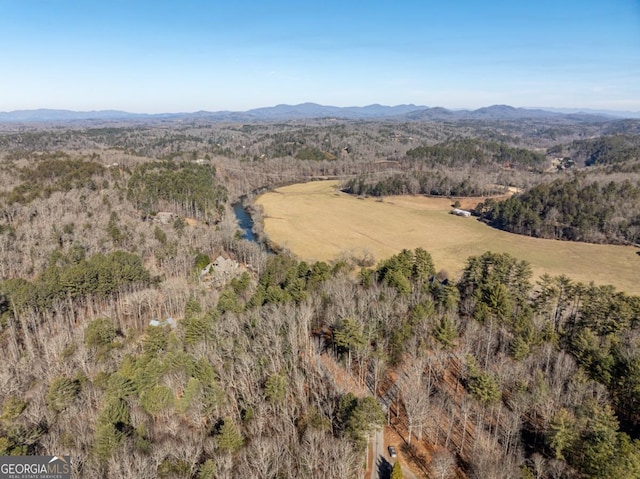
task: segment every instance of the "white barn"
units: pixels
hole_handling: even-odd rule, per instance
[[[464,217],[469,217],[471,216],[471,212],[469,211],[457,208],[455,208],[450,212],[453,214]]]

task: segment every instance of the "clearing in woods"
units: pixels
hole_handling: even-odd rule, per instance
[[[264,230],[271,242],[306,260],[333,260],[345,254],[360,257],[369,252],[378,261],[397,253],[404,248],[411,249],[422,247],[431,253],[437,269],[446,271],[454,278],[458,278],[469,256],[479,255],[487,251],[505,252],[531,263],[535,277],[547,273],[554,275],[564,274],[582,283],[611,284],[618,289],[631,294],[640,294],[638,275],[640,260],[638,249],[631,246],[602,245],[535,238],[509,233],[492,228],[472,218],[464,218],[450,214],[452,201],[446,198],[430,198],[419,196],[404,196],[386,197],[383,202],[372,198],[362,199],[340,192],[337,181],[318,181],[279,188],[259,197],[255,202],[264,209]],[[474,207],[481,199],[462,200],[462,207]]]

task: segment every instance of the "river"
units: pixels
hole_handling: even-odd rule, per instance
[[[253,221],[250,215],[247,211],[240,200],[232,205],[234,213],[238,221],[239,226],[243,233],[242,238],[253,242],[259,242],[258,239],[252,230],[253,226]]]

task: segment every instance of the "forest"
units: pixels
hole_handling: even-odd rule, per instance
[[[627,180],[617,182],[611,181],[603,185],[586,177],[576,176],[570,179],[556,180],[550,183],[542,183],[519,195],[514,196],[502,202],[496,202],[490,198],[486,200],[475,209],[476,214],[493,226],[515,233],[546,238],[616,244],[635,244],[640,242],[640,214],[638,208],[640,200],[640,183]]]
[[[426,249],[404,250],[393,256],[360,263],[346,254],[330,262],[305,262],[283,251],[267,251],[258,211],[253,215],[262,244],[243,239],[230,205],[242,200],[248,205],[258,192],[286,184],[329,177],[343,180],[344,190],[357,195],[429,194],[446,196],[495,195],[510,187],[522,190],[504,201],[486,199],[474,210],[480,220],[515,233],[576,241],[638,243],[640,182],[636,149],[639,125],[625,120],[551,124],[537,121],[324,121],[237,124],[197,121],[87,125],[0,126],[0,347],[5,360],[0,371],[0,455],[64,454],[72,457],[75,478],[363,478],[374,469],[368,456],[371,438],[380,427],[399,438],[399,461],[407,476],[426,478],[640,478],[640,299],[606,285],[582,284],[564,275],[535,277],[528,262],[491,252],[468,258],[459,278],[439,268]]]

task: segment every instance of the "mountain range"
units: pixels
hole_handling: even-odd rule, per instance
[[[79,111],[52,109],[19,110],[8,112],[0,112],[0,122],[8,123],[37,122],[73,122],[77,121],[156,120],[202,119],[235,122],[299,120],[329,118],[356,120],[394,119],[407,121],[418,120],[450,121],[473,120],[563,119],[578,121],[601,120],[627,118],[640,118],[640,112],[628,112],[517,108],[506,105],[497,105],[471,110],[451,110],[440,107],[430,107],[411,104],[407,105],[387,106],[376,104],[360,107],[345,107],[327,106],[314,103],[305,103],[296,105],[279,105],[242,111],[201,111],[190,113],[165,113],[155,114],[133,113],[115,110]]]

